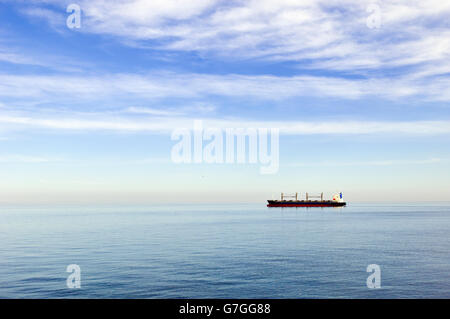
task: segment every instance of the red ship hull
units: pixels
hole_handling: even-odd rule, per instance
[[[268,204],[267,207],[341,207],[346,205],[346,203],[344,202],[328,201],[286,201],[272,200],[268,200]]]

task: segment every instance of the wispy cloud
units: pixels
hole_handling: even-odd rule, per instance
[[[79,61],[75,58],[67,59],[67,57],[53,55],[48,53],[44,54],[38,54],[28,47],[26,48],[21,47],[16,43],[9,43],[14,41],[9,40],[8,43],[0,42],[0,62],[7,63],[14,65],[18,65],[42,67],[43,69],[57,71],[73,73],[77,73],[90,67],[92,67],[92,65],[88,63]],[[14,73],[11,74],[13,77]]]
[[[410,160],[412,159],[391,160],[369,161],[354,161],[350,162],[328,161],[317,162],[305,163],[294,163],[286,164],[286,166],[295,167],[307,167],[311,166],[314,167],[331,166],[331,167],[335,166],[339,167],[344,166],[385,166],[408,165],[423,165],[440,163],[445,161],[439,158],[430,158],[432,159]]]
[[[205,114],[213,112],[216,110],[216,107],[212,105],[206,105],[198,104],[200,105],[184,106],[173,108],[163,108],[139,107],[133,106],[125,109],[121,111],[124,113],[129,113],[149,115],[160,116],[180,116],[188,114],[196,114],[197,116],[200,114]]]
[[[126,109],[125,108],[124,112],[140,114],[154,115],[157,116],[180,116],[182,113],[178,111],[174,111],[144,107],[130,107]]]
[[[369,14],[366,9],[374,1],[332,0],[301,1],[285,0],[276,1],[266,0],[234,1],[204,0],[185,1],[181,6],[179,0],[151,1],[135,0],[125,1],[83,0],[79,2],[83,13],[82,27],[78,32],[111,36],[122,42],[163,51],[195,51],[207,56],[218,56],[222,59],[264,61],[271,60],[295,62],[298,69],[320,71],[320,76],[287,76],[261,75],[255,76],[232,74],[222,75],[162,72],[144,75],[128,74],[106,74],[102,76],[64,76],[0,75],[0,95],[36,97],[73,94],[79,97],[130,94],[149,98],[170,97],[199,97],[207,95],[234,96],[247,96],[270,100],[304,96],[334,97],[351,99],[372,96],[394,99],[409,97],[435,101],[450,101],[450,79],[447,75],[450,71],[450,32],[447,22],[450,17],[450,2],[434,0],[424,1],[415,0],[409,1],[387,0],[379,3],[381,23],[380,28],[371,29],[365,24]],[[52,26],[67,29],[63,22],[66,5],[72,1],[34,1],[31,7],[19,10],[31,18],[47,19]],[[0,47],[0,59],[16,63],[40,63],[51,67],[50,63],[40,62],[14,52],[2,51]],[[343,75],[358,73],[358,78]]]
[[[29,16],[30,17],[37,18],[47,22],[50,27],[57,31],[65,31],[63,27],[66,26],[66,22],[65,11],[62,10],[58,11],[52,10],[45,8],[33,6],[34,7],[26,7],[21,9],[21,13]]]
[[[19,116],[16,111],[14,114],[0,115],[0,122],[5,129],[27,129],[40,128],[56,130],[96,130],[119,131],[161,133],[166,134],[177,128],[193,128],[193,117],[151,116],[147,117],[111,116],[95,113],[65,113],[61,112],[56,116],[37,113]],[[222,128],[279,128],[281,133],[290,135],[331,134],[392,134],[425,135],[450,134],[450,121],[412,121],[408,122],[394,121],[338,121],[254,121],[234,117],[226,119],[210,118],[203,118],[205,127]]]
[[[353,71],[386,67],[398,67],[432,62],[449,65],[449,32],[447,22],[450,15],[450,5],[447,1],[433,0],[426,1],[412,0],[387,0],[379,2],[381,22],[380,29],[368,29],[366,21],[370,14],[367,9],[370,4],[377,3],[372,0],[355,1],[351,0],[318,0],[314,1],[270,0],[232,1],[208,0],[186,1],[181,6],[178,0],[152,1],[135,0],[103,1],[83,0],[78,2],[83,10],[83,32],[111,35],[128,40],[133,39],[137,41],[158,40],[152,45],[164,49],[194,51],[229,57],[233,59],[247,58],[274,59],[292,61],[307,61],[319,69],[332,68]],[[42,11],[35,8],[28,13],[34,16],[47,16],[50,21],[54,21],[56,13],[42,15]],[[61,1],[47,1],[61,6]]]
[[[29,164],[38,163],[43,163],[59,161],[61,159],[50,158],[46,157],[34,156],[15,154],[8,154],[4,155],[0,154],[0,163],[31,163]]]
[[[435,79],[433,82],[403,77],[387,79],[349,79],[320,76],[304,76],[242,75],[235,74],[221,75],[190,73],[158,72],[146,75],[128,74],[105,74],[100,76],[56,75],[22,75],[0,74],[0,97],[33,98],[63,98],[74,101],[86,99],[115,98],[122,96],[146,98],[159,98],[174,97],[197,98],[212,96],[239,97],[250,97],[261,100],[281,100],[294,97],[314,96],[321,97],[335,97],[353,99],[371,96],[383,97],[387,99],[413,97],[431,100],[450,101],[450,78]]]
[[[26,56],[13,52],[7,51],[3,48],[1,48],[0,51],[0,61],[5,62],[17,64],[24,64],[37,65],[36,61],[33,60]]]

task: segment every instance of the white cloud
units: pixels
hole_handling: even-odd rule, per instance
[[[122,111],[123,113],[142,114],[158,116],[178,116],[192,114],[197,114],[195,115],[210,113],[216,110],[216,107],[212,105],[207,105],[197,104],[199,105],[185,106],[179,107],[175,109],[175,108],[164,109],[147,107],[140,107],[132,106],[127,108]]]
[[[408,159],[394,160],[367,161],[342,162],[334,161],[319,162],[309,163],[296,163],[286,164],[286,166],[295,167],[299,167],[320,166],[318,167],[327,166],[339,166],[337,167],[346,166],[384,166],[407,165],[420,165],[435,164],[443,162],[443,160],[439,158],[432,158],[430,159],[412,160]]]
[[[56,102],[60,99],[73,100],[95,100],[101,98],[116,98],[121,96],[145,98],[160,98],[173,97],[196,98],[205,97],[213,95],[231,97],[251,97],[256,99],[281,100],[288,98],[305,96],[334,97],[353,99],[368,96],[374,96],[392,99],[408,97],[415,97],[430,100],[437,100],[446,101],[450,100],[450,78],[438,78],[431,82],[427,80],[398,77],[389,79],[348,79],[320,76],[287,76],[257,75],[253,76],[232,74],[224,75],[215,75],[191,73],[179,73],[161,72],[147,75],[125,74],[110,74],[99,76],[43,75],[16,75],[0,74],[0,96],[27,99],[45,98],[52,99]]]
[[[5,51],[4,49],[1,49],[0,54],[0,61],[5,62],[17,64],[36,64],[36,62],[29,58],[24,56],[17,53]]]
[[[58,159],[49,158],[45,157],[33,156],[24,155],[12,154],[8,154],[6,155],[0,155],[0,163],[42,163],[58,161]]]
[[[159,116],[132,118],[125,116],[105,116],[105,114],[79,113],[61,113],[56,116],[47,114],[19,115],[15,112],[14,114],[0,115],[0,122],[4,129],[41,129],[77,131],[97,130],[135,132],[162,133],[166,134],[177,128],[184,128],[191,129],[193,125],[193,117],[167,117]],[[367,121],[275,121],[255,121],[236,118],[221,119],[213,118],[204,118],[204,127],[221,128],[279,128],[281,133],[290,135],[333,134],[391,134],[424,135],[450,134],[450,121],[442,121],[385,122]]]
[[[150,108],[146,107],[133,107],[135,106],[127,108],[123,111],[129,113],[143,114],[159,116],[178,116],[182,114],[181,112],[175,111],[171,111],[159,109]]]
[[[311,1],[289,0],[260,0],[238,1],[203,0],[184,1],[176,0],[163,0],[153,1],[135,0],[127,1],[84,0],[78,1],[83,11],[83,28],[79,31],[118,36],[127,40],[133,39],[137,41],[158,40],[152,45],[164,49],[199,51],[238,59],[251,57],[295,61],[306,61],[315,67],[325,69],[333,68],[350,71],[365,69],[414,65],[424,63],[437,63],[449,65],[449,32],[447,22],[450,16],[450,5],[449,1],[433,0],[426,1],[414,0],[386,0],[378,2],[371,0],[321,0]],[[382,26],[378,29],[369,29],[365,23],[371,13],[366,11],[371,3],[379,3]],[[32,8],[28,13],[42,16],[43,9]],[[48,20],[55,21],[55,14],[48,14]],[[59,1],[52,1],[60,6]]]
[[[65,57],[54,55],[50,53],[43,55],[34,52],[32,48],[28,47],[23,47],[21,48],[11,40],[2,42],[0,38],[0,62],[4,62],[17,65],[36,66],[52,70],[67,72],[80,72],[88,67],[92,68],[93,65],[88,63],[82,62],[72,58],[68,59]]]
[[[66,19],[64,11],[54,11],[49,9],[37,7],[33,6],[34,7],[25,8],[21,10],[22,13],[35,18],[41,19],[47,22],[54,30],[59,31],[63,31],[64,29],[62,27],[66,26]]]
[[[448,25],[450,14],[450,1],[388,0],[379,2],[382,23],[379,29],[369,29],[365,23],[370,14],[366,10],[373,0],[309,0],[259,0],[237,1],[201,0],[188,1],[172,0],[146,1],[142,0],[119,1],[81,0],[79,3],[83,11],[81,32],[116,36],[125,43],[134,42],[153,49],[187,51],[193,51],[235,60],[249,59],[291,61],[298,62],[299,67],[325,71],[322,76],[298,76],[286,77],[264,76],[181,74],[170,73],[149,75],[116,74],[107,76],[65,77],[0,76],[0,95],[17,96],[39,96],[51,94],[77,94],[81,97],[123,93],[151,97],[196,97],[211,94],[230,96],[252,96],[265,99],[277,99],[304,95],[355,98],[372,95],[389,98],[422,97],[427,100],[450,101],[450,79],[441,76],[450,72],[450,32]],[[47,18],[53,26],[58,25],[69,1],[33,1],[33,7],[21,11],[31,17]],[[0,59],[24,63],[26,58],[0,51]],[[358,73],[364,78],[342,78],[337,72]],[[394,74],[381,71],[399,68]]]

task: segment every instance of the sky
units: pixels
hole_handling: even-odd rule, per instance
[[[52,0],[18,1],[0,0],[0,204],[102,203],[108,204],[264,202],[285,193],[324,193],[328,199],[341,190],[347,202],[414,201],[450,201],[450,2],[441,0],[417,1],[280,0],[236,1],[201,0],[61,1]],[[174,130],[193,129],[195,121],[201,121],[204,127],[223,131],[227,128],[273,128],[279,130],[279,168],[272,174],[260,174],[261,163],[174,163],[171,153],[178,141],[173,138]],[[73,6],[80,8],[79,18]]]

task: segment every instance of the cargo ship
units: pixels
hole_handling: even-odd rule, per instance
[[[298,193],[292,194],[287,194],[281,193],[281,200],[268,200],[268,203],[267,207],[339,207],[346,206],[346,202],[343,201],[342,193],[337,194],[333,196],[332,200],[323,200],[323,193],[320,194],[320,196],[312,196],[306,193],[306,199],[302,200],[298,198]],[[320,198],[320,200],[309,200],[312,198]]]

